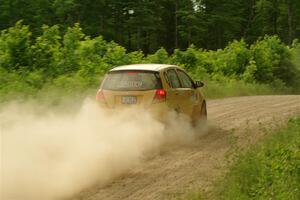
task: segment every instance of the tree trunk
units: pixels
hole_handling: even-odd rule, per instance
[[[177,29],[178,24],[177,13],[178,8],[178,4],[179,3],[175,2],[175,48],[179,47],[178,46],[178,27]]]
[[[137,33],[137,50],[140,50],[141,48],[141,29],[139,25],[138,24]]]
[[[273,8],[274,10],[272,19],[273,23],[273,34],[278,34],[277,20],[278,18],[278,0],[274,0],[274,6],[273,4],[274,8]]]
[[[293,36],[293,23],[292,25],[293,18],[291,0],[286,0],[287,6],[288,23],[288,43],[291,44],[292,44]]]
[[[243,37],[246,38],[248,32],[253,21],[255,9],[255,0],[250,0],[248,6],[249,15],[247,20],[247,24],[246,25],[243,32]]]

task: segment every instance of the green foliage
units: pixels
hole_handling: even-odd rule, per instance
[[[300,72],[299,74],[300,68],[300,42],[299,44],[297,40],[295,40],[293,46],[293,48],[291,50],[291,61],[294,67],[295,75],[294,80],[292,82],[294,88],[298,88],[298,91],[300,91]]]
[[[43,34],[40,36],[36,38],[35,42],[31,47],[33,63],[32,64],[34,70],[43,70],[45,76],[48,77],[53,77],[57,74],[60,73],[58,67],[60,61],[63,56],[63,54],[61,50],[62,46],[61,42],[61,38],[58,26],[49,27],[49,26],[44,25],[43,28]]]
[[[31,69],[31,54],[30,47],[31,43],[30,36],[31,38],[31,33],[28,26],[23,26],[21,21],[18,21],[15,26],[10,28],[6,30],[2,30],[1,32],[0,39],[0,66],[8,70],[19,70],[26,67]]]
[[[188,70],[192,70],[198,68],[196,67],[200,64],[198,61],[199,59],[197,58],[198,50],[194,47],[196,46],[192,45],[185,51],[180,51],[179,49],[175,49],[174,53],[172,57],[172,61],[173,63],[183,67]]]
[[[207,79],[228,84],[230,85],[234,82],[243,82],[255,85],[261,84],[266,85],[273,86],[275,92],[288,87],[293,87],[296,89],[297,82],[300,72],[295,63],[291,57],[293,51],[296,58],[296,48],[290,48],[283,44],[277,36],[272,37],[266,36],[265,38],[258,41],[250,46],[246,44],[244,40],[234,41],[227,46],[226,48],[215,51],[205,51],[192,46],[185,51],[175,50],[175,51],[171,58],[171,62],[182,66],[193,74],[194,78]]]
[[[114,42],[106,42],[102,36],[91,38],[85,35],[78,23],[71,27],[65,32],[58,26],[43,26],[43,31],[40,36],[33,38],[28,26],[23,25],[19,21],[15,26],[1,32],[0,39],[0,83],[1,87],[0,92],[1,96],[0,101],[6,100],[20,93],[26,98],[39,96],[49,90],[61,90],[62,96],[70,95],[77,96],[84,95],[88,88],[96,89],[99,83],[99,79],[110,69],[116,66],[137,63],[165,63],[176,64],[184,68],[197,80],[202,80],[206,83],[205,92],[209,98],[229,96],[262,94],[285,93],[299,90],[299,77],[300,68],[298,64],[299,46],[295,40],[293,47],[286,47],[278,37],[266,37],[249,46],[244,40],[234,41],[224,48],[216,51],[199,49],[192,45],[185,51],[177,49],[171,55],[162,47],[153,54],[144,55],[142,51],[137,51],[128,53],[125,48]]]
[[[256,72],[254,73],[255,79],[259,82],[266,83],[276,81],[276,79],[279,79],[285,83],[290,83],[290,81],[294,80],[296,74],[294,70],[294,66],[290,62],[290,50],[287,46],[283,45],[278,37],[271,37],[267,36],[262,40],[258,40],[255,44],[251,45],[251,49],[253,56],[253,58],[256,64],[257,68]]]
[[[220,59],[221,61],[219,62],[218,71],[220,71],[226,76],[236,76],[238,77],[242,75],[245,71],[245,70],[251,59],[251,53],[248,48],[246,43],[242,40],[240,41],[235,41],[229,44],[220,55]]]
[[[169,63],[169,56],[167,52],[164,48],[161,48],[154,53],[155,54],[149,55],[147,56],[146,61],[148,63],[158,63],[165,64]]]
[[[241,155],[231,169],[225,178],[220,195],[221,199],[284,199],[295,200],[300,198],[300,148],[300,118],[296,118],[289,121],[287,128],[283,129],[269,139],[254,147],[253,149],[246,153]]]

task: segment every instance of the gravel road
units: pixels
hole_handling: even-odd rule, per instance
[[[81,193],[76,199],[93,200],[126,199],[130,200],[137,199],[151,200],[162,199],[175,199],[191,191],[210,190],[214,181],[224,173],[225,161],[226,152],[230,149],[232,132],[240,139],[245,138],[243,133],[247,130],[251,132],[250,137],[255,139],[260,137],[260,133],[259,129],[263,126],[280,124],[291,116],[300,116],[300,95],[287,95],[285,96],[262,96],[240,97],[228,98],[208,101],[208,117],[210,129],[208,134],[202,137],[191,145],[170,149],[159,154],[143,162],[142,164],[105,186],[97,186]]]

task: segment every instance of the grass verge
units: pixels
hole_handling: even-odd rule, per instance
[[[268,135],[265,139],[251,147],[248,151],[235,154],[235,160],[224,177],[216,183],[215,189],[209,194],[209,198],[207,198],[207,194],[201,192],[191,193],[184,197],[179,199],[193,200],[212,199],[232,200],[233,199],[241,200],[256,199],[271,199],[296,200],[300,199],[300,117],[289,119],[287,126],[277,131],[273,134]]]
[[[290,88],[288,88],[279,84],[270,85],[266,84],[244,83],[246,82],[233,80],[225,83],[213,81],[207,81],[204,88],[204,94],[206,98],[211,99],[230,97],[243,96],[264,95],[277,95],[286,94],[299,93]]]
[[[279,131],[260,143],[256,145],[246,153],[240,154],[235,163],[230,169],[224,180],[221,182],[218,190],[217,199],[286,199],[293,200],[300,199],[300,118],[294,118],[289,120],[287,127]]]

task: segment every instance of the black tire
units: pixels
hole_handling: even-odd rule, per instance
[[[199,124],[204,125],[206,124],[207,120],[207,114],[206,103],[204,100],[201,107],[201,110],[197,109],[196,113],[195,113],[192,121],[192,125],[195,127],[197,127]]]
[[[207,111],[206,102],[204,101],[201,108],[200,119],[201,121],[206,122],[207,120]]]

